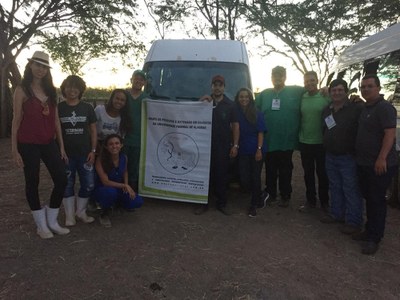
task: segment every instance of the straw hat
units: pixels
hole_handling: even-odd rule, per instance
[[[41,64],[50,68],[49,61],[49,55],[46,53],[42,51],[35,51],[32,57],[33,58],[28,59],[29,61],[33,61],[37,63]]]

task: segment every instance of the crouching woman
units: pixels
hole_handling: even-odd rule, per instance
[[[99,180],[94,193],[95,200],[96,200],[102,209],[102,213],[100,217],[100,223],[106,227],[111,227],[111,222],[109,218],[109,214],[112,207],[119,205],[127,209],[132,209],[141,207],[143,203],[142,197],[136,194],[136,193],[128,184],[127,158],[126,155],[121,152],[122,145],[122,138],[117,134],[110,134],[105,139],[99,157],[96,161],[96,170]]]

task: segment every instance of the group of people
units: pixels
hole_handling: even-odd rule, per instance
[[[229,159],[237,156],[239,163],[239,173],[242,186],[250,189],[252,194],[248,214],[251,218],[256,216],[256,209],[265,207],[267,201],[277,200],[279,191],[279,206],[288,208],[292,192],[293,150],[300,150],[306,190],[305,203],[299,207],[299,211],[308,212],[316,208],[318,198],[321,208],[326,214],[320,221],[324,223],[341,223],[340,232],[351,235],[354,240],[365,241],[361,253],[374,255],[384,234],[386,211],[386,191],[397,168],[397,154],[395,150],[396,124],[397,113],[395,108],[380,95],[380,81],[376,75],[368,74],[362,78],[360,89],[365,102],[359,98],[349,99],[347,82],[342,79],[336,79],[331,82],[328,89],[318,89],[318,75],[312,71],[304,73],[304,87],[296,86],[285,86],[286,70],[278,65],[272,71],[273,88],[263,90],[253,102],[252,92],[244,88],[239,90],[233,103],[224,94],[225,80],[219,74],[212,79],[211,94],[200,99],[214,102],[211,154],[211,177],[210,184],[214,191],[217,209],[223,213],[229,215],[226,205],[226,189],[229,176]],[[261,193],[261,172],[264,161],[265,163],[266,179],[265,188]],[[204,213],[208,208],[208,204],[196,209],[195,214]],[[363,231],[363,220],[364,198],[366,205],[366,223]],[[315,174],[318,178],[317,186]]]
[[[90,198],[100,206],[102,211],[99,221],[106,227],[110,227],[109,211],[112,207],[119,205],[128,210],[132,210],[141,206],[144,200],[137,194],[139,153],[141,105],[142,91],[145,77],[143,71],[137,71],[133,74],[131,92],[119,88],[113,91],[107,104],[95,107],[81,100],[87,86],[81,76],[69,75],[62,83],[60,88],[64,101],[57,103],[57,93],[52,81],[48,54],[41,51],[36,51],[26,65],[21,85],[16,88],[13,101],[12,146],[12,157],[19,167],[23,167],[25,177],[26,195],[40,238],[53,238],[53,233],[64,235],[70,232],[69,228],[61,227],[57,219],[62,202],[65,209],[65,226],[74,226],[77,219],[85,223],[91,223],[95,220],[85,212]],[[42,207],[38,193],[40,161],[44,162],[50,174],[54,184],[48,205]],[[80,190],[75,194],[76,173],[79,175]]]
[[[266,137],[268,148],[265,161],[266,173],[266,194],[273,198],[277,197],[277,179],[281,198],[280,205],[286,207],[292,191],[291,182],[293,165],[292,160],[293,150],[300,149],[306,190],[306,202],[298,210],[306,212],[316,207],[318,195],[321,207],[327,214],[320,222],[327,223],[344,223],[340,228],[342,233],[350,234],[354,240],[361,240],[365,242],[362,249],[363,254],[375,254],[384,235],[386,212],[386,191],[397,168],[397,154],[395,149],[397,110],[380,95],[380,81],[376,74],[367,74],[362,78],[360,86],[361,94],[366,102],[348,99],[348,84],[342,79],[335,79],[330,84],[327,92],[323,89],[318,91],[318,78],[316,73],[312,71],[304,73],[304,89],[294,86],[285,86],[286,72],[282,67],[277,67],[272,70],[272,80],[274,88],[263,91],[256,99],[256,105],[264,114],[268,130]],[[362,231],[364,199],[366,204],[366,224]],[[316,187],[315,173],[318,178],[318,193]]]
[[[289,207],[292,191],[293,150],[300,150],[306,188],[305,203],[298,210],[305,212],[315,209],[318,200],[326,215],[321,221],[325,223],[342,223],[341,232],[352,235],[353,239],[366,241],[361,253],[374,255],[384,234],[386,211],[385,192],[396,170],[397,156],[395,149],[396,109],[380,95],[380,83],[377,75],[366,75],[361,82],[361,93],[366,102],[348,100],[348,84],[342,79],[333,80],[328,89],[318,89],[318,77],[314,71],[306,72],[304,76],[304,86],[285,86],[286,70],[278,65],[272,71],[272,88],[264,90],[254,100],[252,90],[240,88],[233,102],[224,94],[225,78],[216,74],[211,81],[211,94],[204,96],[199,100],[213,102],[210,178],[210,194],[216,195],[216,208],[226,215],[230,214],[227,205],[227,191],[231,158],[237,158],[240,182],[243,188],[251,192],[248,215],[255,218],[258,209],[266,206],[267,201],[279,200],[279,207]],[[67,227],[75,225],[77,219],[89,224],[95,220],[85,212],[89,200],[93,199],[103,209],[99,221],[106,227],[111,226],[109,211],[117,203],[129,210],[140,207],[144,201],[137,193],[139,175],[141,104],[146,95],[142,90],[146,79],[145,73],[139,69],[132,74],[132,90],[115,89],[106,105],[92,106],[80,100],[87,86],[81,77],[74,75],[68,76],[60,87],[65,100],[57,105],[57,97],[50,72],[49,57],[45,52],[36,51],[26,66],[22,82],[15,92],[12,134],[12,155],[18,166],[24,168],[27,198],[40,237],[51,238],[54,234],[69,234],[69,229],[60,226],[57,220],[60,204],[64,203]],[[41,207],[38,191],[40,159],[44,162],[54,183],[48,206]],[[363,231],[363,199],[366,200],[367,221]],[[262,189],[261,174],[264,162],[266,174],[265,189]],[[74,189],[76,172],[79,176],[80,186],[77,196]],[[195,209],[196,214],[207,212],[208,204]],[[315,173],[318,178],[318,189],[316,184]]]

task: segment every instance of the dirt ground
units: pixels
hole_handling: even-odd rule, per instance
[[[213,209],[200,216],[193,215],[194,204],[147,199],[143,207],[135,212],[115,212],[112,217],[113,227],[108,229],[102,228],[98,222],[88,225],[79,222],[67,236],[57,236],[49,240],[42,240],[36,235],[33,220],[24,196],[24,183],[22,171],[15,169],[10,156],[10,139],[0,139],[0,299],[400,299],[400,210],[388,208],[386,234],[380,249],[375,256],[360,255],[360,244],[339,232],[337,225],[328,225],[318,222],[323,213],[319,210],[309,214],[299,213],[296,208],[304,201],[304,187],[298,152],[295,154],[294,189],[291,207],[283,208],[273,205],[259,211],[256,218],[249,218],[246,211],[250,197],[234,189],[230,190],[230,205],[234,214],[228,217]],[[41,192],[45,200],[48,196],[50,188],[48,175],[42,171]],[[60,221],[64,223],[64,214],[60,213]]]

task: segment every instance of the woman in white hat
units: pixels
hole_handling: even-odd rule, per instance
[[[21,85],[16,88],[13,101],[12,144],[12,156],[18,167],[23,167],[25,178],[25,187],[26,197],[36,224],[38,234],[42,239],[52,238],[54,233],[62,235],[69,233],[69,229],[61,227],[58,223],[57,218],[67,181],[63,159],[67,159],[62,138],[57,108],[57,96],[50,71],[49,54],[37,50],[26,65]],[[49,206],[41,207],[38,190],[40,167],[40,159],[44,162],[52,178],[54,185],[50,198]],[[55,140],[56,136],[58,145]]]

